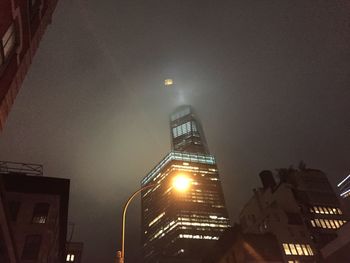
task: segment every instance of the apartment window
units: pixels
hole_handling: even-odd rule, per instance
[[[289,244],[289,245],[292,255],[297,255],[297,252],[294,244]]]
[[[1,39],[0,59],[0,64],[3,64],[6,60],[11,54],[15,46],[16,42],[15,26],[14,23],[12,23],[4,34]]]
[[[20,207],[20,202],[18,201],[10,201],[8,204],[9,209],[9,213],[11,221],[16,221],[17,219],[18,214]]]
[[[34,208],[33,214],[32,223],[37,224],[45,224],[47,220],[49,209],[49,204],[47,203],[37,203]]]
[[[75,259],[75,255],[73,254],[67,254],[66,258],[66,262],[74,262]]]
[[[306,256],[310,256],[314,255],[310,245],[306,244],[304,244],[282,243],[285,254],[286,255],[295,255]]]
[[[284,243],[283,246],[284,250],[286,255],[291,255],[291,252],[289,248],[288,244]]]
[[[42,238],[41,235],[29,235],[28,237],[27,235],[25,242],[22,254],[22,260],[37,260],[39,255]]]

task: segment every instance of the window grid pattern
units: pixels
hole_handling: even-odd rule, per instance
[[[197,128],[195,123],[194,121],[190,121],[185,123],[184,123],[178,126],[173,128],[172,130],[173,134],[173,138],[176,138],[182,135],[187,134],[193,132],[197,132]]]
[[[312,226],[316,228],[333,229],[337,229],[341,227],[341,226],[347,222],[348,221],[343,220],[325,219],[311,219],[310,222]]]
[[[73,254],[67,254],[66,258],[66,262],[74,262],[75,259],[75,255]]]
[[[216,162],[214,156],[210,155],[202,154],[188,153],[173,151],[166,156],[141,182],[142,185],[144,185],[151,181],[157,179],[154,177],[159,176],[160,171],[163,169],[164,165],[165,167],[170,161],[174,160],[177,160],[186,162],[190,162],[206,164],[212,164],[212,165],[216,164]]]
[[[341,215],[344,213],[341,210],[341,209],[334,207],[328,207],[318,206],[314,206],[309,208],[311,213],[320,214],[330,214]]]
[[[308,244],[290,243],[284,243],[282,244],[284,251],[285,255],[290,255],[309,256],[313,256],[314,254],[314,253],[310,245]]]

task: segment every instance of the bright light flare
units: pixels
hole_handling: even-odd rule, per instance
[[[184,175],[177,175],[173,180],[173,187],[177,190],[181,192],[183,192],[187,191],[190,186],[191,182],[191,179],[188,177]]]
[[[174,83],[173,79],[165,79],[164,81],[164,85],[167,87],[172,86]]]

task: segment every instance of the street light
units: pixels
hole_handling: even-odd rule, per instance
[[[124,263],[125,253],[125,235],[126,215],[127,209],[134,197],[144,190],[151,188],[152,188],[157,184],[151,184],[142,187],[133,193],[128,199],[123,208],[122,221],[121,251],[117,251],[116,258],[116,263]],[[191,182],[190,178],[184,174],[177,174],[172,180],[172,187],[178,191],[183,192],[187,191],[190,186]]]

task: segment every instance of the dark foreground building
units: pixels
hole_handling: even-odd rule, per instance
[[[260,234],[254,233],[243,233],[239,225],[235,225],[234,227],[227,229],[207,255],[203,259],[202,263],[278,263],[283,263],[284,261],[283,256],[279,248],[279,244],[277,239],[273,234],[269,233]]]
[[[337,234],[337,238],[333,240],[324,247],[321,250],[322,255],[323,259],[322,263],[346,263],[350,262],[350,223],[346,223],[342,228],[338,230]]]
[[[161,160],[142,181],[142,187],[151,184],[155,186],[142,193],[142,235],[144,259],[144,263],[163,263],[178,262],[185,263],[200,262],[205,250],[212,246],[226,228],[230,226],[217,166],[214,157],[209,154],[203,131],[199,122],[190,106],[184,106],[179,108],[172,114],[170,123],[172,143],[172,151]],[[172,178],[179,174],[185,174],[192,179],[190,190],[185,193],[179,193],[174,190],[171,185]]]
[[[38,46],[47,26],[51,21],[52,15],[58,0],[43,0],[39,1],[31,0],[26,1],[14,0],[1,0],[0,3],[0,132],[3,128],[8,114],[28,70]]]
[[[277,175],[269,171],[264,171],[259,174],[262,181],[263,187],[258,189],[254,189],[254,194],[244,207],[240,214],[240,221],[244,232],[249,233],[272,233],[277,237],[281,251],[283,252],[285,262],[289,263],[306,262],[318,262],[321,260],[320,249],[337,237],[337,230],[341,228],[348,220],[344,214],[336,195],[331,186],[325,174],[319,170],[306,168],[302,163],[298,169],[289,168],[287,169],[279,169]]]
[[[65,262],[68,205],[69,193],[69,180],[56,178],[51,178],[42,176],[42,166],[31,164],[23,164],[7,162],[0,162],[0,257],[0,263],[10,263],[45,262],[60,263]]]

